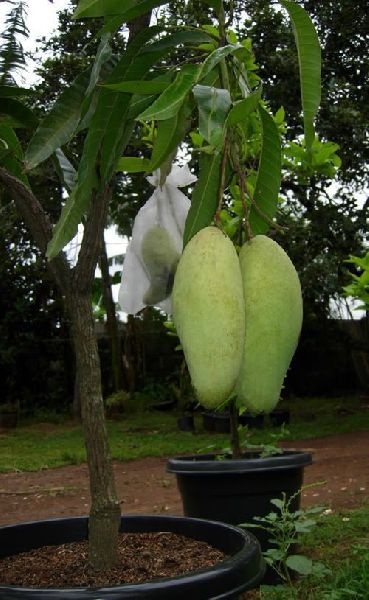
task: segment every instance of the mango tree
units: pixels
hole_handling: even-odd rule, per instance
[[[285,127],[282,109],[274,116],[262,98],[262,85],[256,74],[250,39],[238,40],[227,24],[222,0],[206,0],[217,25],[180,28],[166,32],[159,26],[138,26],[150,10],[164,3],[159,1],[80,0],[74,18],[101,18],[100,43],[94,64],[63,91],[48,114],[39,124],[24,154],[15,132],[19,126],[34,127],[34,117],[18,100],[18,88],[1,87],[0,96],[7,99],[0,127],[1,149],[0,182],[6,186],[39,247],[48,256],[50,269],[63,295],[70,320],[79,382],[84,432],[92,500],[89,523],[89,561],[96,570],[108,567],[117,560],[117,537],[120,510],[115,487],[104,417],[99,362],[92,315],[91,290],[115,172],[143,171],[149,173],[159,168],[164,182],[177,148],[190,132],[199,159],[199,172],[184,232],[184,245],[189,244],[196,234],[210,225],[223,229],[237,247],[257,234],[263,235],[277,226],[275,220],[281,176],[281,136]],[[282,0],[281,4],[291,17],[299,55],[305,141],[299,143],[309,165],[313,166],[315,143],[314,121],[320,98],[320,53],[318,40],[310,20],[302,8],[288,0]],[[51,156],[55,158],[66,194],[59,221],[54,225],[30,187],[27,174]],[[125,148],[141,123],[152,124],[152,150],[150,159],[124,156]],[[135,34],[121,57],[112,56],[110,41],[124,23],[129,23]],[[77,264],[72,267],[63,250],[73,237],[82,222],[84,231]],[[80,163],[73,166],[66,157],[69,140],[81,132],[85,134]],[[178,45],[186,45],[188,60],[172,68],[163,67],[163,59]]]

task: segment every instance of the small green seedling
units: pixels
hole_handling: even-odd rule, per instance
[[[272,548],[267,549],[263,554],[266,562],[277,574],[283,583],[284,586],[263,586],[264,598],[278,598],[278,590],[282,591],[282,587],[290,586],[292,595],[292,572],[304,576],[313,575],[321,578],[330,572],[322,562],[313,561],[310,557],[290,552],[301,540],[302,536],[309,533],[317,525],[316,516],[321,515],[326,508],[319,506],[315,506],[295,511],[290,510],[291,504],[302,491],[308,488],[319,484],[315,483],[304,487],[289,498],[284,492],[281,498],[272,499],[271,504],[276,508],[264,517],[254,517],[254,523],[241,523],[240,527],[251,528],[259,528],[269,533],[270,537],[269,541],[273,544]]]
[[[250,442],[255,432],[249,430],[248,426],[239,425],[238,431],[240,442],[240,446],[242,450],[255,450],[260,458],[269,458],[267,457],[278,455],[283,453],[284,449],[276,445],[281,441],[290,436],[290,432],[286,429],[284,423],[278,432],[269,433],[267,442],[254,444]],[[198,450],[198,453],[202,453],[210,451],[216,451],[216,460],[224,460],[228,458],[232,458],[232,448],[225,446],[218,450],[216,444],[212,444]]]

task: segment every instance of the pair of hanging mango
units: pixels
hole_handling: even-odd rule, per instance
[[[216,408],[235,396],[238,407],[254,412],[270,412],[279,401],[284,379],[297,345],[302,325],[302,299],[299,278],[291,261],[283,249],[273,240],[263,235],[257,235],[245,243],[238,254],[231,240],[216,227],[210,226],[199,231],[187,244],[179,261],[175,276],[172,297],[174,322],[181,342],[193,385],[200,403],[207,408]]]

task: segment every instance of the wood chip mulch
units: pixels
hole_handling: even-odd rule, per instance
[[[200,569],[211,567],[225,558],[223,553],[204,542],[200,542],[180,535],[166,532],[150,533],[121,534],[119,538],[119,564],[109,571],[93,572],[87,563],[88,541],[74,542],[56,546],[47,546],[0,560],[0,585],[12,585],[20,587],[50,588],[83,587],[106,587],[131,583],[141,583],[159,578],[176,576]]]

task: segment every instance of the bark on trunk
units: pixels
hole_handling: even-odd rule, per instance
[[[75,349],[81,405],[82,419],[89,471],[91,502],[89,522],[89,562],[95,569],[100,570],[109,568],[118,560],[117,551],[117,541],[120,516],[120,508],[117,496],[105,422],[103,401],[101,391],[100,363],[92,313],[90,293],[72,293],[68,303],[73,339],[75,343]]]

